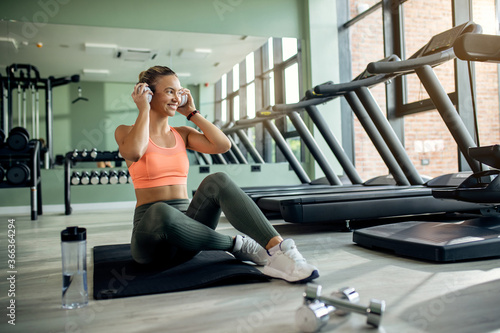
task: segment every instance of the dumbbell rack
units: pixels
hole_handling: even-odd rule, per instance
[[[19,183],[13,183],[7,180],[7,175],[5,175],[5,179],[0,180],[0,189],[13,188],[30,187],[31,220],[38,220],[38,215],[42,215],[42,199],[41,184],[40,169],[41,157],[40,150],[41,145],[39,140],[31,140],[27,146],[27,147],[21,150],[13,150],[6,145],[0,148],[0,164],[7,169],[19,163],[25,163],[29,168],[29,176],[26,180]]]
[[[111,152],[109,151],[94,151],[96,157],[93,157],[91,153],[87,153],[84,157],[82,154],[75,151],[72,151],[65,154],[64,165],[65,188],[64,192],[65,208],[65,215],[71,215],[72,211],[71,204],[71,168],[75,166],[79,162],[94,162],[117,161],[124,161],[124,159],[120,156],[118,151]]]

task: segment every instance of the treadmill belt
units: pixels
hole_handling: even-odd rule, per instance
[[[360,219],[373,219],[385,217],[395,217],[412,215],[435,214],[449,212],[461,212],[476,211],[484,206],[473,203],[466,203],[453,200],[442,200],[432,197],[432,189],[425,187],[417,187],[413,186],[396,190],[392,189],[376,191],[364,191],[317,195],[263,198],[258,201],[259,207],[275,208],[279,205],[282,218],[287,222],[300,223],[342,221]]]

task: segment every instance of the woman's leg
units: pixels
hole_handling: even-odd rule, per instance
[[[227,235],[219,234],[209,227],[191,219],[178,209],[166,202],[157,202],[155,203],[137,207],[134,219],[134,227],[132,235],[131,248],[133,259],[140,263],[150,263],[154,261],[158,261],[171,264],[178,264],[188,260],[202,250],[228,250],[232,249],[233,243],[232,237]]]
[[[265,248],[273,238],[281,239],[280,235],[269,222],[262,212],[248,195],[241,190],[225,173],[216,173],[206,177],[197,190],[186,213],[186,215],[208,226],[214,230],[217,226],[220,216],[222,210],[230,223],[239,231],[249,236]]]
[[[307,282],[320,276],[316,267],[307,263],[297,249],[292,239],[283,240],[251,198],[246,194],[224,173],[217,173],[209,176],[200,184],[186,213],[190,217],[215,229],[222,210],[231,224],[239,231],[251,237],[269,251],[265,253],[267,263],[262,272],[269,276],[282,279],[291,282]],[[261,258],[258,252],[253,252],[252,243],[247,241],[243,248],[247,247],[243,258],[248,258],[255,262]]]

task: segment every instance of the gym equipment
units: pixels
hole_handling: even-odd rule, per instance
[[[71,168],[75,166],[77,163],[88,162],[94,163],[105,161],[114,161],[116,165],[125,160],[120,156],[118,151],[98,151],[97,148],[93,148],[90,152],[84,149],[80,152],[76,149],[65,154],[65,156],[58,156],[57,160],[64,160],[64,176],[65,174],[64,188],[65,214],[70,215],[72,211],[71,204],[71,185],[77,185],[72,183],[72,175]],[[100,171],[93,170],[89,171],[81,171],[79,184],[83,185],[114,184],[126,184],[129,176],[123,170],[118,173],[114,170],[108,171],[102,170]]]
[[[499,170],[491,170],[481,171],[481,162],[495,168],[500,168],[500,149],[498,145],[486,147],[477,147],[473,144],[468,148],[466,141],[471,141],[470,137],[460,138],[462,152],[466,151],[468,160],[473,159],[475,173],[454,189],[433,189],[433,195],[443,201],[472,202],[486,203],[486,207],[481,210],[482,216],[452,223],[424,222],[414,221],[356,230],[353,234],[353,241],[358,244],[367,248],[390,251],[398,255],[439,262],[457,261],[500,256],[500,201]],[[497,52],[491,49],[498,50],[499,36],[472,34],[463,34],[455,40],[451,52],[453,57],[453,49],[464,60],[472,61],[476,59],[487,60],[490,56],[492,62],[500,61]],[[456,111],[449,110],[447,116],[455,128],[463,128],[464,124]],[[420,71],[424,78],[423,82],[432,82],[434,87],[439,87],[428,69]]]
[[[109,184],[113,185],[118,183],[119,182],[118,175],[117,171],[113,170],[109,172]]]
[[[295,318],[296,323],[302,332],[316,332],[326,325],[329,319],[329,315],[332,313],[339,315],[345,315],[352,312],[367,316],[367,324],[376,327],[380,326],[383,314],[385,310],[385,301],[381,300],[371,299],[370,303],[367,307],[356,304],[359,300],[359,296],[353,288],[343,288],[336,293],[340,297],[329,297],[321,296],[322,286],[314,284],[308,284],[303,295],[304,297],[304,304],[297,310]]]
[[[388,188],[377,191],[372,190],[340,189],[326,193],[279,196],[262,197],[258,202],[259,207],[267,207],[267,209],[279,209],[282,217],[285,221],[299,223],[309,222],[346,221],[360,219],[371,219],[390,217],[478,211],[486,206],[475,203],[463,203],[439,200],[432,196],[432,188],[456,186],[456,179],[465,180],[464,174],[460,173],[438,177],[424,184],[408,157],[403,147],[367,88],[382,83],[402,74],[398,71],[387,71],[371,73],[373,68],[402,68],[408,72],[417,70],[423,66],[436,66],[453,58],[449,54],[449,48],[441,49],[437,42],[446,42],[464,33],[478,31],[478,26],[472,23],[467,23],[441,34],[439,38],[433,38],[428,45],[439,46],[441,52],[421,55],[421,49],[409,63],[390,57],[384,61],[369,64],[366,71],[352,82],[341,84],[326,84],[314,87],[315,98],[325,98],[333,96],[345,96],[359,119],[365,121],[371,120],[374,129],[373,133],[379,132],[385,144],[402,170],[402,175],[411,186],[400,186],[396,188]],[[451,117],[445,120],[452,131]],[[442,104],[436,104],[442,113],[444,108]],[[472,169],[477,162],[470,162]],[[367,132],[370,127],[363,125]]]
[[[298,308],[295,314],[295,321],[296,325],[302,333],[303,332],[310,333],[319,331],[323,327],[327,324],[330,318],[330,314],[335,311],[335,307],[331,306],[317,300],[305,305],[303,305],[299,308]]]
[[[108,184],[109,182],[109,175],[107,171],[101,171],[99,175],[99,183],[102,184]]]
[[[203,251],[190,260],[174,267],[159,264],[139,265],[132,258],[129,244],[97,246],[93,248],[94,271],[93,280],[93,295],[95,300],[102,300],[125,297],[181,291],[199,289],[208,287],[249,283],[268,282],[269,278],[263,274],[256,268],[243,263],[224,251]],[[126,272],[125,280],[121,283],[115,279],[116,272]]]
[[[4,144],[6,136],[4,131],[2,131],[4,130],[0,128],[0,149]]]
[[[0,117],[0,128],[6,133],[14,128],[13,106],[16,101],[18,106],[17,115],[18,127],[28,128],[27,124],[28,120],[28,110],[27,94],[31,94],[31,132],[29,135],[33,138],[40,139],[40,102],[39,89],[45,90],[45,95],[43,99],[45,103],[45,145],[41,152],[45,158],[44,162],[46,168],[51,168],[54,162],[53,149],[53,124],[52,101],[52,89],[58,86],[67,84],[73,82],[78,82],[80,79],[79,75],[57,78],[51,76],[45,79],[40,77],[40,73],[35,66],[27,64],[13,64],[6,67],[7,75],[4,77],[0,76],[3,100]]]
[[[90,184],[95,185],[96,185],[100,183],[100,175],[97,171],[93,170],[90,174]]]
[[[71,184],[74,185],[79,185],[81,181],[81,178],[80,173],[75,171],[75,172],[72,173],[71,180]]]
[[[87,171],[83,171],[80,178],[80,183],[83,185],[88,185],[90,182],[90,175]]]
[[[344,287],[337,290],[339,291],[335,291],[330,295],[339,299],[345,300],[351,303],[359,303],[359,301],[360,297],[358,292],[352,287]],[[333,312],[337,315],[342,316],[349,314],[349,312],[344,310],[340,308],[338,308]]]
[[[352,185],[339,187],[323,186],[317,181],[299,186],[249,187],[242,189],[253,198],[262,209],[280,212],[279,201],[285,196],[294,196],[312,194],[343,192],[347,189],[354,191],[363,191],[386,190],[390,187],[378,187],[374,185],[406,185],[410,184],[401,168],[371,121],[368,116],[364,116],[362,106],[353,110],[362,121],[363,125],[388,168],[396,176],[380,176],[363,183],[356,170],[333,133],[317,108],[317,105],[326,103],[347,93],[344,88],[326,97],[318,95],[312,90],[307,91],[304,98],[300,102],[293,104],[280,104],[273,106],[273,114],[294,114],[298,111],[305,110],[316,126],[339,162]],[[370,86],[388,80],[387,76],[379,76],[376,81],[371,75],[363,73],[350,84],[342,84],[343,88],[349,86],[349,90],[365,86]],[[260,198],[279,197],[279,200],[267,199],[260,201]],[[410,175],[415,179],[420,176],[415,171]],[[333,82],[328,82],[320,86],[330,86]],[[400,58],[392,56],[389,60],[394,61]],[[417,180],[416,184],[421,184],[421,180]],[[360,184],[368,186],[360,188]],[[405,170],[414,170],[409,167]],[[304,185],[315,185],[313,187]]]
[[[23,127],[14,127],[9,133],[9,135],[7,139],[7,144],[12,150],[21,151],[19,150],[24,150],[28,146],[29,140],[29,134],[27,130]]]
[[[19,185],[28,182],[30,178],[30,170],[28,166],[24,163],[22,162],[15,162],[17,163],[13,165],[7,170],[6,177],[7,181],[12,184],[17,185]]]
[[[5,170],[0,164],[0,183],[3,182],[5,175]]]
[[[286,142],[286,141],[275,125],[272,121],[277,118],[283,117],[283,115],[276,115],[261,117],[262,112],[258,112],[256,118],[252,119],[243,119],[238,121],[231,127],[222,129],[225,134],[228,135],[234,132],[256,126],[258,124],[263,124],[265,128],[276,143],[278,148],[284,156],[299,179],[303,183],[308,183],[311,181],[301,165]]]
[[[0,146],[0,189],[26,187],[30,187],[31,219],[37,221],[38,214],[42,214],[41,182],[40,177],[41,145],[39,140],[30,140],[25,148],[18,150],[14,150],[7,144]],[[18,131],[13,131],[14,137],[18,136],[19,140],[10,140],[14,142],[24,141],[22,129]],[[20,148],[21,144],[12,144],[16,148]]]
[[[121,170],[118,173],[118,179],[120,184],[125,184],[129,181],[128,178],[127,173],[125,171]]]

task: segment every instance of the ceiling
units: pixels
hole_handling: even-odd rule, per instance
[[[225,73],[231,70],[234,65],[242,61],[247,54],[257,49],[268,40],[264,37],[258,37],[235,35],[207,34],[165,31],[48,24],[35,25],[29,22],[9,21],[0,21],[0,75],[6,75],[5,67],[15,63],[33,65],[38,69],[42,78],[46,78],[50,76],[61,77],[79,74],[82,81],[126,82],[135,83],[140,72],[154,65],[163,65],[171,67],[178,74],[182,85],[193,84],[215,83]]]

